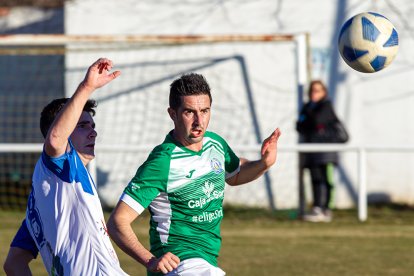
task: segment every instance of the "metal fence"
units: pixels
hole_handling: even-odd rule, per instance
[[[282,146],[278,147],[279,152],[299,153],[316,152],[330,152],[334,151],[341,152],[353,152],[357,154],[357,173],[358,201],[357,205],[358,211],[358,219],[363,222],[367,220],[368,216],[367,205],[367,153],[372,152],[395,152],[414,153],[414,145],[354,145],[332,144],[298,144],[300,145]],[[41,152],[43,145],[41,144],[26,144],[0,144],[0,153],[18,153]],[[148,145],[141,145],[137,146],[131,145],[99,145],[99,152],[149,152],[152,147]],[[244,146],[234,147],[234,150],[252,151],[257,152],[260,150],[261,145],[253,145],[249,146]],[[97,166],[96,162],[90,162],[89,169],[92,177],[96,180],[97,170]],[[304,197],[299,195],[299,210],[302,212]],[[301,194],[303,190],[303,186],[299,184],[299,193]]]

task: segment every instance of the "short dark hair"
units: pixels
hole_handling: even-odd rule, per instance
[[[188,73],[190,74],[185,74],[171,83],[170,88],[169,102],[170,108],[177,110],[182,104],[181,96],[202,95],[208,95],[210,99],[210,104],[212,103],[212,99],[210,91],[210,87],[205,78],[200,74],[192,73]]]
[[[41,113],[40,120],[40,128],[43,136],[45,139],[48,132],[48,131],[59,112],[61,111],[67,102],[68,102],[69,98],[60,98],[52,101],[47,105],[44,107]],[[85,105],[83,109],[83,110],[94,116],[97,112],[93,109],[97,107],[97,104],[95,100],[88,100]]]

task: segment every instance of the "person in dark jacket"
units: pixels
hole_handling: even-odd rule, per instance
[[[338,142],[329,135],[333,125],[340,123],[335,113],[332,105],[328,97],[327,89],[322,81],[316,80],[310,83],[308,94],[309,94],[309,102],[304,105],[300,113],[296,128],[300,135],[302,143],[327,143]],[[338,162],[338,152],[317,152],[303,154],[304,167],[309,169],[311,175],[313,195],[313,207],[311,212],[304,216],[304,220],[315,222],[329,222],[333,219],[331,210],[332,206],[333,184],[333,173],[334,167]]]

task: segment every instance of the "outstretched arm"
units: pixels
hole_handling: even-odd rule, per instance
[[[56,118],[47,135],[45,141],[45,150],[48,155],[52,157],[57,157],[63,154],[66,150],[69,137],[75,128],[83,110],[84,106],[92,93],[97,89],[105,85],[120,75],[120,71],[116,71],[112,73],[107,72],[112,68],[113,64],[111,60],[104,58],[100,58],[90,66],[83,81],[79,85],[74,94]]]
[[[256,179],[262,175],[276,162],[277,156],[277,143],[281,133],[278,127],[268,138],[266,138],[262,144],[261,153],[261,159],[254,161],[250,161],[241,157],[240,162],[240,169],[239,173],[226,180],[227,184],[234,186],[243,184],[247,183]]]
[[[180,261],[178,257],[169,252],[165,254],[158,259],[140,243],[131,226],[131,223],[138,217],[138,213],[121,200],[116,206],[107,223],[108,232],[114,241],[122,250],[144,266],[150,271],[155,272],[161,272],[165,274],[175,269],[178,265]]]

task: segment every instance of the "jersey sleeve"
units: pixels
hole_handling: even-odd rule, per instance
[[[43,162],[50,171],[56,175],[61,179],[66,182],[72,182],[76,175],[76,168],[74,165],[75,163],[76,153],[70,140],[69,141],[70,151],[66,152],[62,155],[58,157],[49,157],[46,153],[44,149],[41,157]]]
[[[240,170],[240,160],[230,147],[226,142],[224,142],[226,151],[225,152],[225,163],[226,179],[231,177],[237,174]]]
[[[129,183],[120,199],[132,208],[139,214],[162,192],[166,192],[167,181],[169,169],[169,164],[170,160],[168,152],[152,152],[146,161],[138,169],[135,175]]]
[[[59,178],[65,182],[70,183],[74,181],[81,183],[83,189],[86,193],[93,194],[93,190],[91,181],[90,181],[88,173],[70,139],[68,140],[69,150],[65,153],[58,157],[51,157],[46,154],[45,150],[43,150],[41,158],[46,167],[50,171]]]
[[[39,251],[37,247],[35,242],[31,236],[26,223],[25,218],[12,241],[10,245],[10,247],[15,247],[29,251],[33,256],[35,259],[37,256]]]

